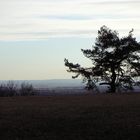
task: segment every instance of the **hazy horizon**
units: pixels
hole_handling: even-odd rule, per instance
[[[80,49],[92,48],[92,45],[94,45],[97,33],[101,26],[105,25],[111,29],[119,32],[120,37],[128,35],[129,31],[134,27],[134,35],[139,43],[140,39],[140,0],[23,0],[1,0],[0,3],[0,69],[1,67],[0,78],[2,80],[18,80],[55,79],[71,79],[72,73],[68,73],[64,64],[64,58],[68,58],[72,62],[81,64],[83,66],[88,66],[92,64],[91,61],[84,57]]]
[[[44,89],[59,88],[67,88],[67,87],[71,88],[71,87],[75,88],[80,87],[84,88],[85,87],[85,83],[81,82],[83,81],[79,79],[52,79],[50,80],[17,80],[11,81],[18,87],[20,87],[22,83],[24,83],[33,85],[33,87],[39,89],[43,88]],[[10,80],[0,80],[0,84],[7,84],[9,81]]]

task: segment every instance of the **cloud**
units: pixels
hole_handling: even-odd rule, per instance
[[[0,3],[0,40],[17,40],[44,39],[52,37],[66,37],[77,36],[82,37],[95,36],[97,31],[102,25],[106,25],[111,28],[118,30],[124,34],[124,30],[128,31],[132,28],[134,28],[138,36],[140,33],[140,12],[139,8],[140,6],[140,2],[137,0],[132,1],[132,0],[100,0],[70,0],[72,1],[66,0],[29,0],[2,0]]]
[[[78,15],[72,14],[74,15],[55,15],[41,16],[37,17],[40,18],[44,18],[52,20],[56,20],[54,19],[58,20],[56,19],[61,20],[89,20],[94,18],[92,16],[88,16]]]

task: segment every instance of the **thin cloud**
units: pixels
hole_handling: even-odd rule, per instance
[[[120,4],[118,5],[123,4],[140,4],[140,1],[138,0],[100,0],[98,1],[94,1],[84,2],[86,3],[82,2],[85,4],[106,4],[104,5],[113,4]]]
[[[140,28],[140,13],[139,9],[140,5],[140,1],[136,0],[132,1],[132,0],[77,0],[39,0],[41,1],[35,0],[9,0],[1,1],[0,2],[0,39],[9,40],[9,39],[14,40],[23,39],[23,40],[32,38],[36,39],[41,38],[58,37],[85,36],[91,36],[91,34],[95,35],[95,29],[96,31],[104,24],[110,27],[110,28],[118,30],[123,32],[123,30],[129,30],[133,27],[137,32],[137,34],[140,34],[139,30]]]
[[[41,16],[37,16],[40,18],[44,18],[52,20],[58,20],[56,19],[61,20],[90,20],[94,18],[91,16],[86,15],[88,16],[79,15],[76,15],[72,14],[74,15],[55,15]]]

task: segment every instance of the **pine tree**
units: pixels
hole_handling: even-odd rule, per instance
[[[75,64],[71,63],[66,59],[64,60],[66,68],[67,66],[68,68],[67,72],[72,72],[76,74],[75,76],[72,76],[72,78],[76,78],[80,76],[81,75],[82,76],[84,81],[87,82],[87,86],[85,86],[89,89],[95,89],[96,87],[96,82],[101,81],[106,81],[104,82],[111,86],[110,87],[109,92],[113,93],[116,92],[116,88],[133,89],[133,85],[136,84],[135,78],[140,76],[140,43],[135,40],[137,39],[133,37],[133,29],[129,32],[128,36],[120,38],[118,32],[112,30],[105,26],[102,26],[98,32],[98,35],[95,41],[95,45],[90,49],[81,49],[85,57],[89,58],[92,62],[93,65],[89,68],[85,68],[80,66],[79,64]]]

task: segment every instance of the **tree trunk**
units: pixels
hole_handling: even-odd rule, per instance
[[[111,85],[110,91],[111,93],[115,93],[116,91],[116,87],[115,82],[111,82],[110,87]]]
[[[112,67],[111,70],[112,73],[110,87],[110,91],[111,93],[115,93],[116,91],[116,82],[115,84],[116,79],[116,75],[114,67]]]

